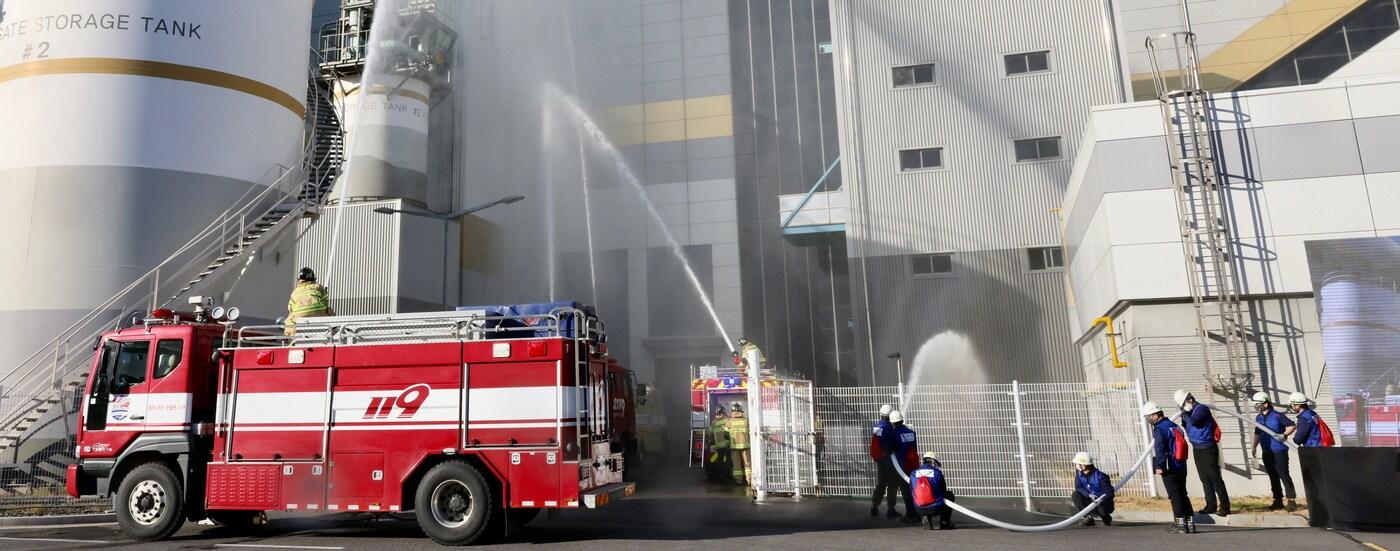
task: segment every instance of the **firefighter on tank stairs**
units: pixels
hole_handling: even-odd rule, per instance
[[[286,318],[284,331],[286,335],[294,335],[296,331],[295,326],[297,320],[310,317],[335,316],[334,310],[329,306],[329,293],[325,286],[316,283],[316,273],[309,267],[303,267],[300,271],[296,285],[291,294],[288,304],[288,314]]]

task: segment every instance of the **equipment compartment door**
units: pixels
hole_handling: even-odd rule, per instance
[[[363,498],[368,501],[377,502],[383,496],[384,460],[384,453],[336,453],[332,455],[331,478],[332,484],[330,495],[332,502],[345,501],[340,498]]]
[[[230,411],[231,417],[229,455],[230,460],[319,460],[324,458],[328,399],[329,367],[268,368],[239,366],[234,374]]]

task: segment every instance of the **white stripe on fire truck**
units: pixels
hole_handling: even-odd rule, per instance
[[[286,507],[287,510],[294,510],[298,509],[298,504],[287,504]]]
[[[374,511],[378,511],[382,508],[378,505],[369,505],[367,510]]]
[[[347,506],[347,510],[353,510],[351,511],[359,510],[359,505],[352,504]]]
[[[396,505],[391,505],[389,509],[391,510],[389,511],[398,511],[400,510],[400,506]]]
[[[327,506],[327,510],[336,511],[334,510],[339,510],[339,505],[337,504],[328,504]]]
[[[475,421],[515,421],[557,417],[573,418],[577,410],[579,389],[571,386],[538,386],[470,389],[468,398],[469,418]],[[281,425],[307,423],[324,424],[327,392],[247,392],[233,395],[233,424]],[[388,391],[340,391],[333,394],[333,420],[340,422],[393,422],[399,420],[404,410],[396,406],[391,407],[385,418],[364,418],[373,398],[397,400],[399,393]],[[433,389],[410,420],[421,422],[454,421],[459,417],[460,395],[457,389]]]
[[[435,423],[381,423],[362,425],[336,425],[331,427],[331,431],[369,431],[392,430],[456,430],[459,424],[455,421]],[[533,422],[511,423],[507,422],[485,423],[468,422],[468,427],[480,430],[536,428],[571,427],[579,426],[579,422],[573,421],[560,422],[545,421],[541,422]],[[326,430],[326,425],[263,425],[245,426],[240,424],[234,426],[233,430],[239,432],[313,432]],[[138,426],[128,430],[139,430]]]
[[[521,504],[522,507],[534,507],[534,502],[533,500],[529,500],[527,501],[522,501]]]

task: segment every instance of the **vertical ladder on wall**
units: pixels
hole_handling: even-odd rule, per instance
[[[1231,232],[1231,215],[1224,200],[1224,188],[1219,177],[1211,123],[1211,98],[1201,85],[1195,34],[1186,30],[1147,39],[1146,45],[1152,64],[1154,83],[1165,131],[1179,218],[1179,228],[1197,323],[1207,381],[1216,391],[1233,395],[1242,391],[1253,378],[1249,366],[1245,304],[1241,301],[1238,269]],[[1221,370],[1210,352],[1212,341],[1222,345],[1227,370]],[[1175,69],[1164,69],[1159,55],[1175,61]]]

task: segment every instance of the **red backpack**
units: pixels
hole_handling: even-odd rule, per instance
[[[926,477],[916,477],[913,492],[913,501],[916,507],[926,508],[931,507],[935,504],[937,500],[936,491],[930,478]]]
[[[1323,420],[1320,416],[1314,416],[1320,435],[1319,445],[1322,447],[1332,447],[1336,445],[1336,442],[1333,433],[1328,425]]]
[[[1172,458],[1177,461],[1184,462],[1188,458],[1189,452],[1189,446],[1184,431],[1179,428],[1172,429]]]

